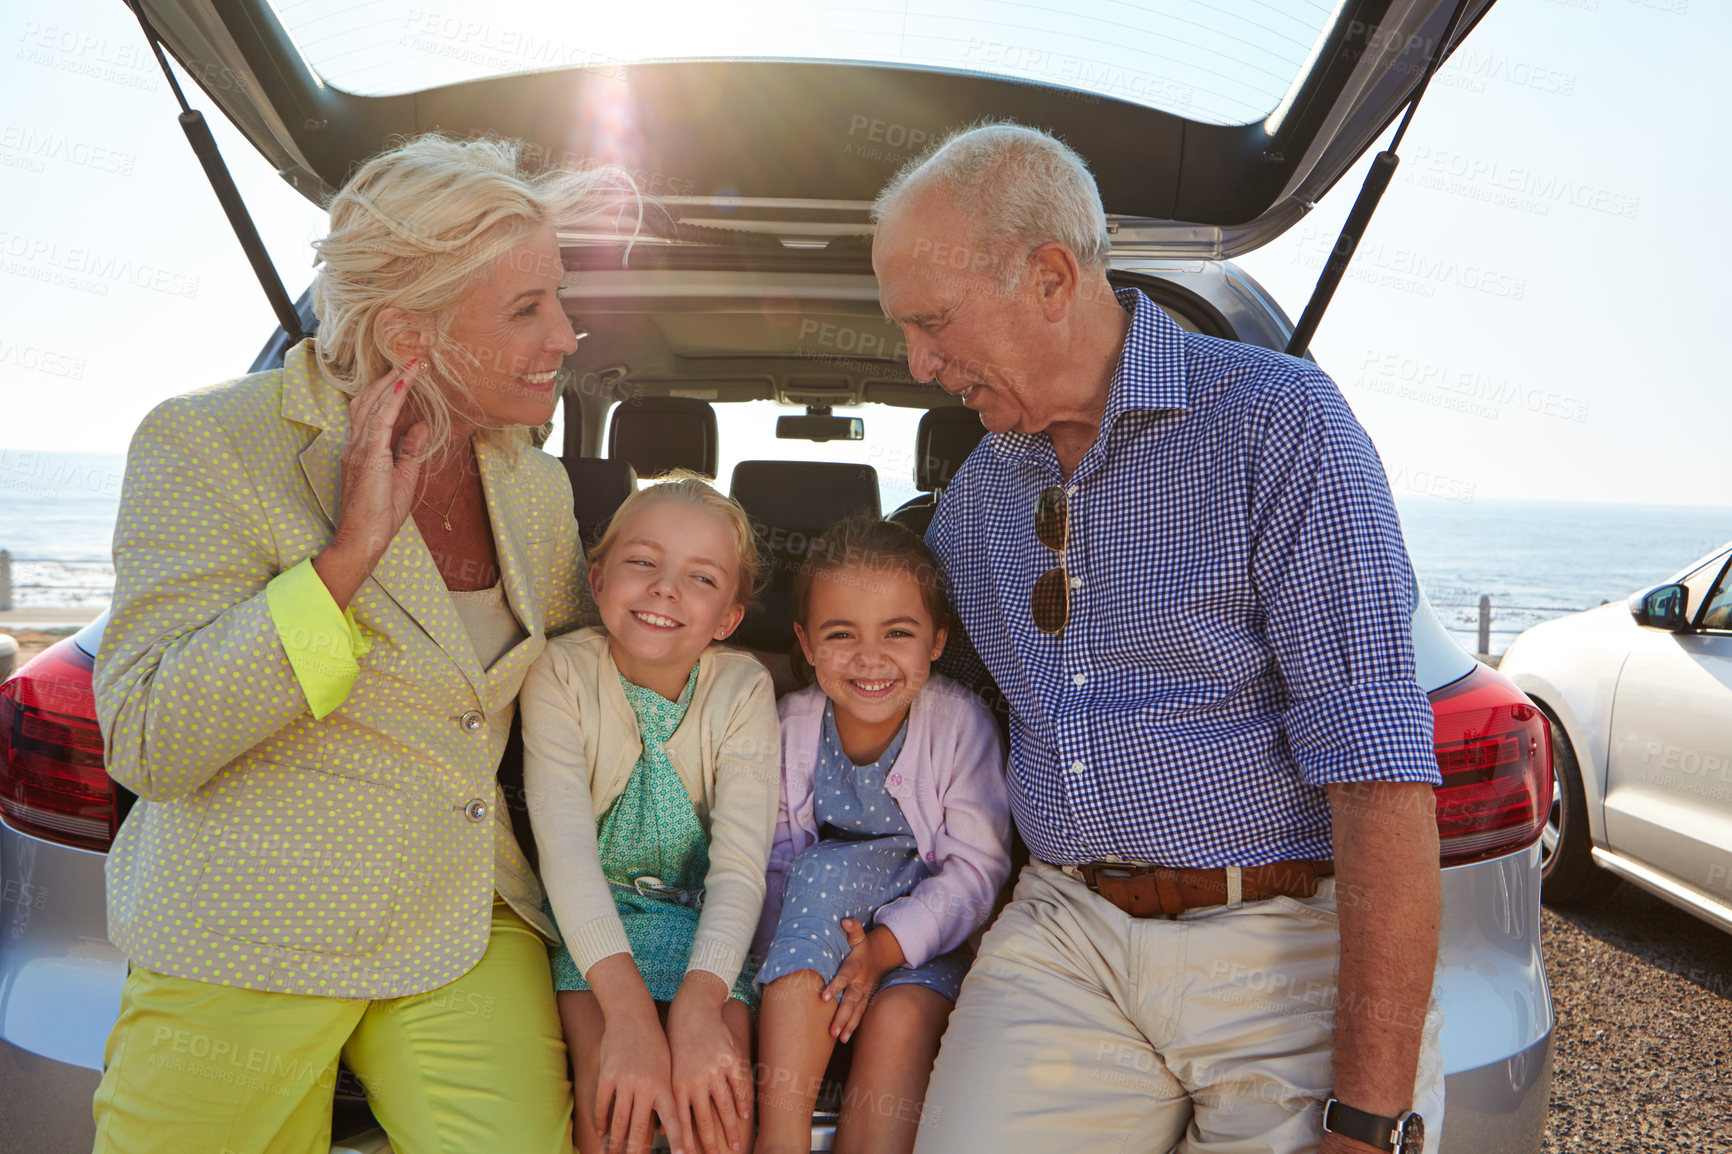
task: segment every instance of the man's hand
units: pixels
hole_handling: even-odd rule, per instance
[[[821,992],[821,1000],[837,1000],[837,1007],[830,1029],[832,1037],[847,1043],[863,1017],[867,1006],[884,974],[905,963],[905,956],[893,932],[886,927],[878,925],[868,934],[857,920],[849,918],[840,922],[851,948],[849,956],[842,963],[835,978]]]
[[[1411,1109],[1423,1029],[1433,987],[1441,912],[1441,885],[1433,787],[1420,783],[1334,783],[1327,787],[1332,809],[1340,951],[1334,1056],[1334,1094],[1339,1100],[1361,1110],[1392,1117]],[[1332,1133],[1319,1148],[1326,1154],[1359,1154],[1374,1148]]]

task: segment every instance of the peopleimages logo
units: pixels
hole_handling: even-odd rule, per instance
[[[36,171],[40,171],[42,162],[56,161],[122,176],[132,176],[136,163],[137,155],[74,139],[55,133],[40,133],[20,124],[7,124],[0,132],[0,151],[19,154],[38,164]]]
[[[1357,246],[1345,277],[1427,297],[1435,296],[1439,285],[1472,291],[1511,301],[1523,301],[1527,287],[1526,279],[1485,266],[1428,253],[1422,250],[1373,242]],[[1321,269],[1335,243],[1335,237],[1311,226],[1301,232],[1293,261],[1302,268]]]
[[[0,230],[0,258],[4,259],[3,271],[49,284],[105,295],[112,284],[122,284],[191,300],[198,295],[199,279],[176,271],[87,248],[63,246],[57,241]]]
[[[1559,204],[1626,219],[1634,219],[1640,210],[1640,198],[1588,182],[1578,181],[1552,173],[1443,149],[1420,146],[1415,148],[1408,170],[1426,176],[1445,177],[1531,200],[1541,206]]]
[[[83,380],[86,368],[86,358],[0,337],[0,367],[13,367],[72,380]]]
[[[1495,420],[1507,410],[1583,423],[1588,420],[1591,402],[1554,391],[1526,386],[1505,377],[1465,368],[1457,368],[1438,360],[1402,352],[1369,349],[1362,355],[1361,373],[1354,384],[1373,391],[1433,405],[1448,410]]]

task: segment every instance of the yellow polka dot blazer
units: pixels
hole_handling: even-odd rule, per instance
[[[407,522],[343,615],[307,563],[333,533],[349,399],[319,377],[309,340],[291,351],[283,367],[168,400],[145,417],[130,448],[115,536],[116,593],[94,674],[109,773],[140,796],[107,857],[109,936],[136,966],[180,977],[265,991],[382,999],[431,990],[467,972],[486,948],[495,890],[530,923],[551,936],[539,885],[513,837],[496,776],[521,681],[551,632],[567,630],[590,610],[569,486],[561,466],[547,454],[476,447],[508,605],[528,636],[484,671],[413,518]]]

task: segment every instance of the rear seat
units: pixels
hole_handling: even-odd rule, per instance
[[[610,421],[607,456],[629,462],[640,478],[653,478],[675,468],[687,468],[714,479],[720,450],[716,412],[708,402],[684,397],[637,397],[615,406]]]
[[[734,467],[730,493],[746,511],[758,535],[766,581],[757,603],[730,639],[731,644],[779,653],[791,652],[795,639],[792,628],[794,579],[805,560],[823,547],[823,533],[837,522],[854,514],[877,517],[881,514],[876,470],[872,466],[822,462],[744,461]]]
[[[921,494],[902,505],[887,518],[905,525],[924,538],[929,527],[943,489],[987,433],[978,415],[971,410],[959,406],[929,410],[921,418],[917,427],[914,475],[915,483]]]
[[[567,458],[562,459],[573,493],[574,512],[586,551],[593,546],[620,504],[638,488],[638,473],[627,460],[612,458]]]

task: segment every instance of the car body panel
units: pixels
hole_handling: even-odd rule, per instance
[[[1553,1039],[1549,1032],[1531,1046],[1495,1063],[1450,1074],[1446,1078],[1446,1113],[1439,1154],[1530,1154],[1542,1148],[1552,1081]]]
[[[103,853],[68,847],[22,833],[7,825],[0,833],[0,875],[7,899],[0,910],[0,1038],[24,1051],[67,1064],[88,1064],[93,1053],[98,1056],[119,1008],[120,990],[126,974],[126,958],[108,941],[104,903],[93,899],[105,892]]]
[[[1438,991],[1446,1010],[1443,1032],[1446,1071],[1468,1070],[1494,1064],[1529,1049],[1552,1033],[1553,1013],[1540,949],[1538,873],[1538,844],[1491,861],[1443,870],[1444,914],[1440,933]]]
[[[1626,627],[1634,627],[1623,604],[1608,604],[1585,612],[1544,622],[1521,633],[1504,653],[1498,668],[1561,724],[1576,754],[1586,794],[1590,829],[1594,842],[1604,841],[1605,768],[1608,762],[1612,708],[1617,678],[1628,655]],[[1545,658],[1530,661],[1530,655],[1544,652]]]
[[[45,1154],[91,1150],[95,1135],[91,1103],[101,1078],[100,1050],[95,1065],[84,1062],[70,1064],[48,1059],[15,1045],[0,1034],[0,1130],[7,1151],[39,1151]]]
[[[1671,631],[1637,624],[1632,615],[1632,604],[1616,603],[1542,623],[1522,633],[1505,653],[1500,669],[1560,723],[1575,750],[1584,788],[1594,860],[1598,865],[1707,920],[1732,931],[1732,634],[1724,631]],[[1727,563],[1724,546],[1671,578],[1691,588],[1690,617],[1699,621],[1704,600]]]
[[[1605,845],[1701,891],[1719,887],[1721,900],[1732,898],[1732,634],[1674,634],[1635,626],[1631,652],[1618,678],[1612,718],[1605,804]]]
[[[655,62],[620,69],[572,68],[499,76],[393,96],[358,96],[321,82],[265,0],[142,0],[143,9],[173,55],[280,173],[307,198],[322,204],[352,168],[394,134],[493,132],[522,138],[551,159],[616,161],[639,173],[647,191],[700,217],[734,217],[750,206],[787,226],[816,215],[863,236],[870,229],[864,210],[903,155],[859,161],[841,153],[861,115],[936,136],[986,116],[1047,126],[1079,150],[1099,180],[1121,254],[1228,256],[1265,244],[1298,220],[1380,136],[1418,87],[1456,9],[1456,0],[1343,0],[1308,74],[1276,116],[1244,125],[1205,124],[1132,102],[975,72],[851,63],[758,60]],[[573,115],[573,108],[631,107],[638,122],[659,128],[622,146],[606,117]],[[1489,8],[1492,0],[1462,0],[1463,13],[1447,48],[1454,49]]]

